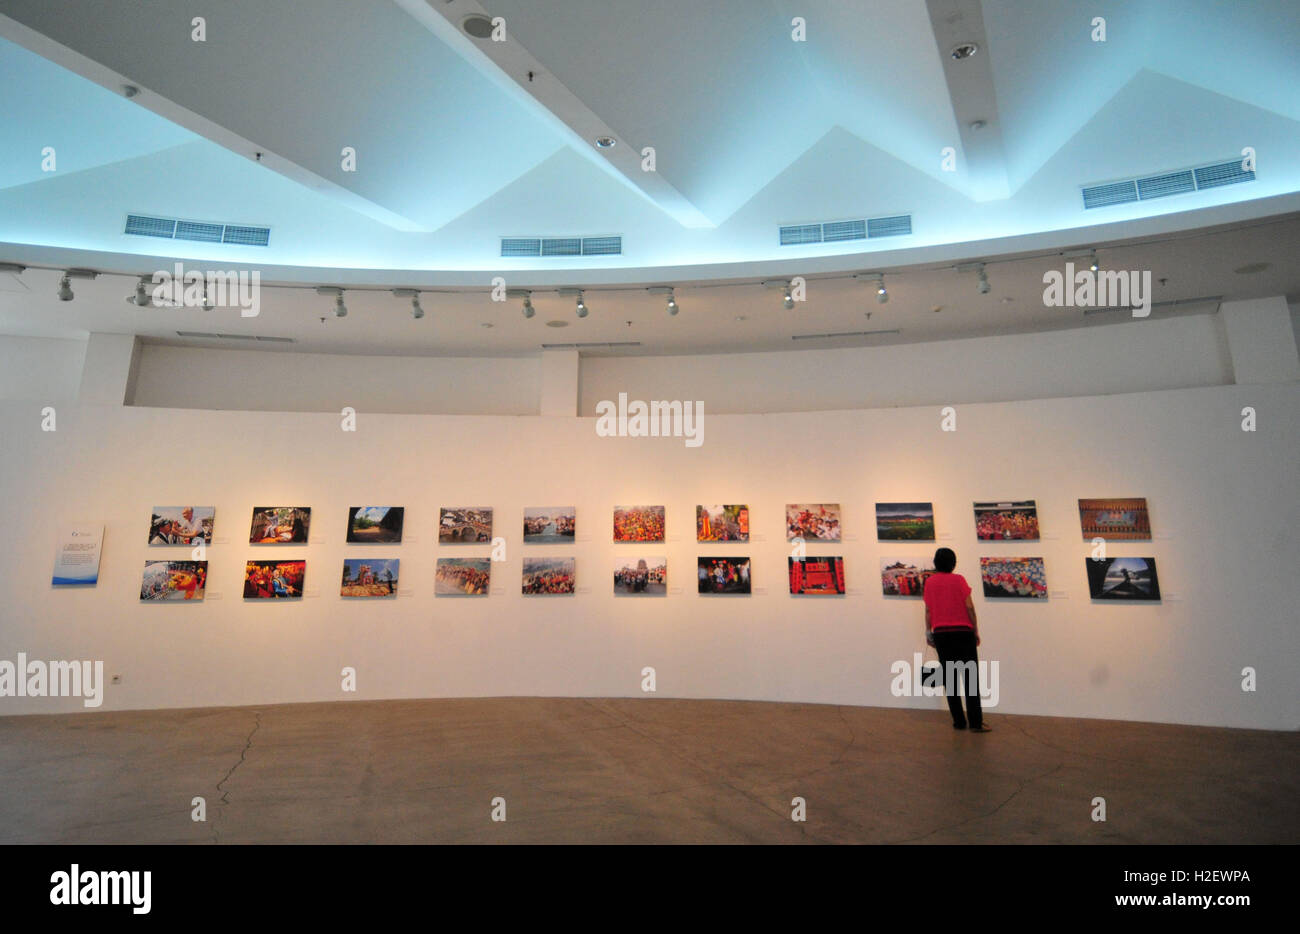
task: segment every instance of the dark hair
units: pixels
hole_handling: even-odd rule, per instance
[[[946,547],[942,547],[936,550],[934,557],[934,564],[937,571],[945,573],[949,573],[953,571],[956,565],[956,557],[955,552],[951,549]]]

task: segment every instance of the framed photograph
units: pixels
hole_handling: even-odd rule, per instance
[[[666,583],[666,556],[617,559],[614,563],[614,596],[644,595],[649,596],[665,596],[667,592]]]
[[[838,556],[822,557],[788,558],[789,570],[789,592],[793,595],[842,595],[846,593],[843,557]]]
[[[527,544],[557,544],[570,543],[575,540],[576,520],[576,509],[572,505],[563,507],[530,507],[524,509],[523,534],[523,542]]]
[[[1099,561],[1085,558],[1090,594],[1092,600],[1122,601],[1159,601],[1161,597],[1155,559],[1147,556],[1146,558],[1107,558]]]
[[[399,580],[400,559],[366,558],[350,558],[344,560],[342,574],[340,596],[351,598],[384,598],[396,596]]]
[[[311,513],[311,507],[254,507],[250,535],[250,544],[302,544],[308,541]]]
[[[882,594],[886,596],[911,597],[922,597],[925,582],[936,570],[931,559],[901,558],[880,558]]]
[[[697,559],[698,589],[699,594],[750,594],[752,589],[750,557],[718,556],[699,556]]]
[[[365,544],[374,543],[395,544],[401,542],[404,518],[404,507],[386,506],[349,507],[346,541],[349,544]]]
[[[172,507],[154,506],[152,511],[148,545],[210,545],[212,541],[215,515],[215,507],[180,506]]]
[[[460,507],[452,508],[444,507],[440,510],[439,531],[439,544],[481,544],[490,543],[492,539],[493,511],[492,507]]]
[[[438,558],[436,563],[435,584],[435,595],[444,596],[488,596],[490,589],[492,561],[488,558]]]
[[[745,505],[697,505],[697,542],[749,542],[749,508]]]
[[[523,595],[566,595],[575,593],[575,559],[571,557],[561,558],[525,557],[523,561],[522,590]]]
[[[1084,541],[1100,538],[1108,540],[1151,540],[1151,529],[1146,498],[1120,498],[1116,499],[1079,499],[1079,506],[1081,526]]]
[[[785,508],[786,512],[787,540],[792,542],[798,539],[810,541],[841,542],[841,508],[839,504],[787,504]]]
[[[982,541],[1039,541],[1039,528],[1035,500],[1026,501],[974,502],[974,510],[977,538]]]
[[[244,599],[302,599],[306,560],[251,560],[246,563],[244,590]]]
[[[935,541],[935,528],[932,503],[926,502],[909,502],[907,503],[875,503],[877,535],[879,541]]]
[[[140,594],[141,602],[175,601],[182,602],[200,602],[204,599],[208,561],[145,561]]]
[[[613,523],[613,542],[665,542],[665,506],[658,506],[616,506],[614,510]]]
[[[1037,599],[1047,599],[1048,592],[1044,562],[1041,557],[1008,556],[1004,557],[980,557],[980,564],[983,593],[986,598]]]

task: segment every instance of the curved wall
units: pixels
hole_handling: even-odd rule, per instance
[[[1299,459],[1300,387],[1290,383],[957,406],[957,432],[942,432],[938,407],[708,417],[703,446],[689,449],[680,438],[600,438],[590,417],[361,415],[356,433],[342,432],[337,414],[59,406],[56,432],[42,432],[37,404],[1,403],[0,558],[8,582],[0,606],[0,658],[100,659],[123,683],[108,687],[103,710],[407,697],[521,695],[641,696],[641,670],[656,668],[659,696],[735,698],[937,708],[940,700],[892,696],[890,665],[922,649],[920,606],[878,593],[879,557],[926,555],[934,546],[876,543],[871,505],[876,501],[933,500],[940,542],[958,550],[962,571],[974,580],[980,554],[1043,555],[1053,597],[1033,606],[977,598],[988,659],[1000,662],[1000,711],[1282,729],[1296,729],[1300,690],[1288,667],[1300,650],[1294,568],[1300,512],[1291,465]],[[1112,545],[1113,554],[1157,557],[1165,601],[1157,605],[1095,605],[1088,600],[1076,501],[1081,496],[1147,496],[1156,540]],[[145,545],[150,506],[184,502],[217,507],[207,601],[199,605],[142,605],[137,601],[141,567],[165,551]],[[269,553],[245,544],[251,507],[266,502],[314,507],[311,543],[273,552],[306,557],[308,598],[293,604],[241,600],[243,562]],[[846,556],[849,595],[837,598],[791,597],[786,591],[783,506],[794,501],[843,503],[847,542],[808,551]],[[439,505],[492,505],[508,550],[487,599],[434,597],[433,562],[440,555],[487,554],[487,548],[438,546],[434,535]],[[100,583],[92,590],[51,590],[49,580],[58,527],[102,520],[107,527]],[[1046,537],[1036,545],[980,547],[973,536],[972,500],[1034,497]],[[401,593],[391,602],[346,602],[336,594],[342,559],[381,552],[402,558]],[[409,538],[399,546],[369,550],[342,541],[348,505],[404,504]],[[696,554],[748,553],[757,592],[747,597],[703,597],[693,592]],[[695,504],[740,501],[750,505],[755,539],[747,546],[697,545],[692,534]],[[667,555],[672,593],[663,598],[617,599],[611,595],[612,560],[635,553]],[[576,554],[580,594],[524,598],[518,593],[522,556]],[[613,545],[610,512],[617,503],[665,503],[669,540],[664,546]],[[580,538],[571,548],[519,544],[524,506],[575,504]],[[5,698],[0,714],[82,711],[80,699]],[[339,690],[343,666],[357,669],[358,693]],[[1257,408],[1259,431],[1240,430],[1244,405]],[[1241,670],[1256,667],[1259,691],[1241,691]]]

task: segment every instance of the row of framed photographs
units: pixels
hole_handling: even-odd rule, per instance
[[[1151,527],[1145,498],[1079,499],[1082,539],[1151,540]],[[974,502],[975,533],[981,541],[1039,541],[1040,535],[1036,501]],[[211,544],[215,520],[214,507],[153,507],[149,538],[149,545],[184,545]],[[935,541],[934,505],[928,502],[875,503],[876,531],[878,541]],[[312,509],[301,506],[253,507],[249,544],[304,544],[308,541]],[[348,509],[346,540],[348,544],[398,544],[403,538],[404,506],[357,506]],[[840,542],[843,538],[840,504],[788,504],[785,508],[787,541]],[[745,543],[750,541],[750,508],[745,504],[696,506],[696,542]],[[493,537],[493,509],[489,507],[441,507],[437,536],[440,544],[490,544]],[[571,506],[531,507],[524,509],[522,533],[524,544],[560,544],[576,541],[576,509]],[[666,507],[658,506],[615,506],[613,513],[613,542],[664,543]]]
[[[1090,595],[1096,601],[1153,601],[1161,599],[1155,558],[1085,558]],[[994,556],[980,558],[981,582],[985,598],[1042,600],[1048,597],[1045,564],[1041,557]],[[205,598],[208,561],[146,561],[139,595],[142,602],[175,601],[199,602]],[[303,596],[307,561],[297,560],[250,560],[245,564],[244,599],[298,599]],[[348,598],[394,598],[399,592],[400,558],[345,558],[340,583],[340,596]],[[844,559],[840,556],[788,557],[788,593],[803,596],[846,594]],[[612,584],[614,596],[665,596],[668,592],[667,558],[662,556],[619,558],[613,564]],[[490,591],[493,562],[488,558],[438,558],[435,573],[436,596],[487,596]],[[751,558],[738,556],[698,556],[697,561],[697,592],[701,594],[748,594],[752,592]],[[525,595],[565,595],[576,593],[576,559],[572,557],[528,557],[524,558],[520,592]],[[921,597],[926,579],[935,572],[933,565],[904,558],[880,559],[881,594],[888,597]]]

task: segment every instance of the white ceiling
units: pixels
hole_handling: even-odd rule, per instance
[[[962,316],[905,319],[902,339],[1057,325],[1047,308],[1026,309],[1042,269],[997,268],[1013,302],[971,304],[937,267],[1273,218],[1300,209],[1300,4],[1290,0],[1092,0],[877,0],[654,0],[232,0],[194,11],[164,0],[0,0],[0,261],[147,274],[174,261],[261,271],[266,282],[481,290],[497,274],[516,287],[678,285],[684,314],[667,324],[645,294],[592,292],[593,318],[541,336],[620,341],[641,326],[656,349],[775,347],[795,330],[860,330],[854,286],[822,284],[822,309],[797,320],[769,315],[768,297],[726,280],[896,270],[896,297],[870,323],[936,304],[964,308]],[[539,317],[528,323],[468,296],[439,298],[446,311],[422,322],[388,321],[392,297],[351,295],[352,318],[320,325],[314,294],[270,291],[263,317],[230,326],[279,329],[305,347],[398,352],[523,352],[539,346],[543,318],[567,315],[553,297],[538,295]],[[0,289],[5,332],[69,335],[94,329],[135,330],[159,339],[180,328],[117,303],[121,282],[82,283],[79,302],[43,309],[50,274],[30,270],[31,299]],[[1084,212],[1079,185],[1235,158],[1247,145],[1258,153],[1255,182]],[[270,247],[232,247],[124,235],[127,212],[271,226]],[[780,248],[779,224],[912,213],[912,236]],[[623,234],[623,256],[549,260],[500,258],[500,236]],[[1184,299],[1244,287],[1240,277],[1208,282],[1202,265],[1151,246]],[[469,39],[459,27],[465,15],[482,10],[506,20],[508,42]],[[1218,247],[1241,257],[1277,249],[1243,233]],[[976,57],[956,63],[946,54],[958,37],[980,43]],[[1270,287],[1295,293],[1277,258]],[[206,42],[191,42],[192,16],[206,16]],[[642,147],[655,147],[656,172],[641,172]],[[357,172],[341,170],[342,147],[356,149]],[[41,171],[44,147],[57,151],[57,171]],[[805,21],[807,42],[791,41],[793,18]],[[620,141],[609,153],[591,145],[603,133]],[[1092,41],[1097,16],[1106,19],[1106,42]],[[957,170],[944,171],[941,154],[953,146]]]

